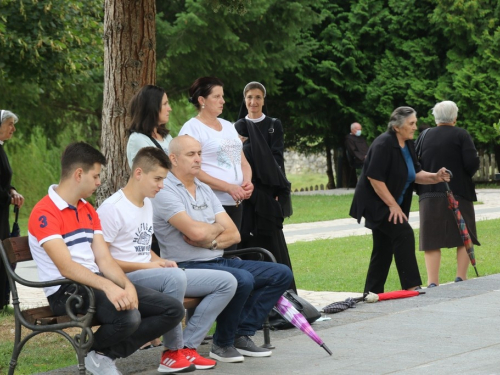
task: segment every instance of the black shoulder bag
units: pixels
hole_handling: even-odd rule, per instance
[[[285,291],[283,297],[287,299],[306,319],[310,323],[314,322],[321,317],[321,313],[312,305],[308,301],[297,295],[292,289]],[[278,310],[274,306],[269,315],[269,321],[271,328],[275,330],[292,328],[294,327],[288,320],[284,318]]]

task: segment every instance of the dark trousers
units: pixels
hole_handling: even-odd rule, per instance
[[[241,228],[243,210],[243,206],[241,203],[237,206],[239,207],[233,206],[223,206],[227,214],[228,214],[235,224],[239,232]],[[237,248],[237,244],[235,244],[225,249],[226,250],[236,250]]]
[[[179,267],[223,270],[229,272],[237,279],[238,283],[235,295],[218,317],[216,330],[213,338],[216,345],[223,347],[233,345],[236,335],[244,335],[253,336],[257,330],[261,328],[266,317],[279,298],[288,288],[293,278],[290,268],[281,264],[268,262],[218,258],[212,261],[190,262],[179,262]]]
[[[160,292],[147,288],[135,285],[139,302],[139,308],[132,310],[118,311],[102,291],[94,289],[96,305],[96,312],[95,316],[101,325],[94,335],[94,343],[91,350],[97,351],[113,359],[126,357],[138,350],[142,345],[160,336],[175,327],[182,319],[184,315],[184,307],[179,301]],[[47,298],[53,311],[57,315],[66,315],[65,302],[74,289],[73,285],[64,285],[55,293]],[[88,300],[83,293],[76,293],[83,296],[87,305],[79,310],[84,313],[88,307]]]
[[[395,261],[401,284],[402,290],[421,285],[422,283],[415,254],[415,245],[414,232],[408,222],[394,224],[393,221],[389,222],[387,215],[379,226],[372,230],[373,244],[373,248],[364,291],[366,292],[380,293],[384,292],[384,287],[394,255]]]

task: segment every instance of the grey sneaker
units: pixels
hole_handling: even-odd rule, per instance
[[[211,350],[209,354],[210,357],[222,362],[230,363],[243,362],[244,358],[240,353],[234,346],[220,347],[213,343]]]
[[[85,358],[85,365],[87,374],[94,375],[123,375],[116,367],[115,361],[110,358],[103,355],[99,354],[94,351],[90,351]]]
[[[254,357],[266,357],[271,356],[272,352],[271,350],[259,347],[253,342],[249,336],[240,336],[235,339],[234,344],[235,348],[242,354],[245,356]]]

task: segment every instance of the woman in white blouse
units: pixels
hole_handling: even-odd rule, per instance
[[[165,125],[169,120],[169,115],[172,109],[169,104],[168,98],[164,89],[158,86],[150,85],[145,85],[134,96],[131,100],[130,105],[131,124],[128,130],[129,134],[129,139],[127,145],[127,156],[129,167],[131,168],[133,160],[138,151],[145,147],[157,147],[163,149],[168,155],[168,146],[172,138],[168,130]]]
[[[217,117],[223,112],[224,99],[223,82],[215,77],[203,77],[197,79],[192,85],[189,91],[189,101],[198,109],[198,115],[185,122],[178,135],[189,135],[201,142],[202,150],[202,164],[198,179],[210,186],[221,202],[225,209],[240,230],[242,214],[242,200],[247,199],[251,196],[253,189],[251,168],[242,151],[242,144],[232,123]]]

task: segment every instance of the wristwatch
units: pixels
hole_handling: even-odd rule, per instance
[[[211,250],[216,250],[217,248],[217,243],[216,239],[214,239],[211,244],[210,249]]]

